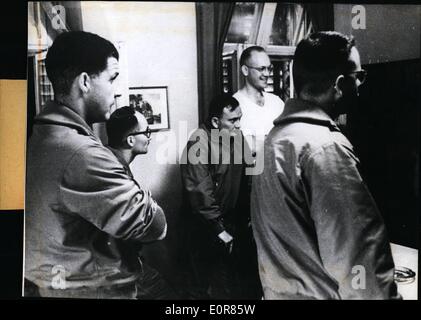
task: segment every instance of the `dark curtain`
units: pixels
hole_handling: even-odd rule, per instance
[[[308,16],[312,22],[313,28],[313,32],[334,30],[334,11],[333,4],[327,3],[315,3],[311,4],[303,4],[304,10],[307,12]]]
[[[236,3],[228,3],[214,2],[208,3],[198,2],[196,6],[197,32],[198,74],[199,115],[199,121],[200,123],[206,120],[208,113],[208,109],[210,101],[214,95],[223,92],[222,73],[222,58],[223,46],[234,9]]]

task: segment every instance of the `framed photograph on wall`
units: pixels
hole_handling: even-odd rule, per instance
[[[169,129],[168,95],[168,88],[165,86],[158,86],[154,87],[129,87],[129,101],[130,105],[141,112],[145,117],[148,122],[149,126],[152,131],[157,131]]]

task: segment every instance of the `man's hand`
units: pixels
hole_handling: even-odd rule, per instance
[[[229,254],[231,254],[233,246],[233,238],[228,232],[224,230],[224,231],[219,234],[218,233],[218,237],[223,243],[227,249]]]

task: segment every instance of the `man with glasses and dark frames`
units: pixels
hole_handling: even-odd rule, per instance
[[[138,155],[147,153],[151,138],[151,131],[145,118],[139,111],[129,106],[125,106],[114,111],[106,123],[106,128],[108,139],[108,148],[116,157],[120,161],[127,175],[132,179],[135,184],[139,185],[135,179],[129,166]],[[120,248],[126,247],[127,254],[136,255],[142,267],[142,275],[136,282],[137,295],[136,298],[146,300],[165,300],[178,298],[176,293],[158,271],[147,264],[142,256],[142,243],[129,241],[119,241]]]
[[[349,75],[355,75],[356,79],[360,82],[360,85],[364,83],[366,79],[367,75],[367,71],[362,69],[362,70],[346,73]]]
[[[149,144],[151,140],[151,131],[145,118],[140,112],[131,107],[125,106],[114,111],[107,123],[108,147],[122,163],[130,176],[133,177],[133,176],[128,165],[132,162],[137,155],[147,153]]]
[[[394,279],[394,264],[385,225],[376,205],[358,170],[359,161],[351,144],[341,132],[334,120],[339,115],[347,112],[355,105],[359,87],[365,80],[366,72],[361,69],[360,57],[353,39],[336,32],[318,32],[299,42],[295,52],[293,67],[294,83],[298,97],[287,101],[282,115],[275,120],[275,126],[265,140],[264,172],[255,178],[252,191],[251,214],[253,229],[258,251],[259,269],[265,299],[394,299],[399,297]]]
[[[269,78],[273,71],[273,66],[267,54],[263,48],[259,46],[253,46],[245,49],[242,53],[240,59],[240,68],[245,81],[244,86],[233,95],[238,100],[243,111],[243,117],[241,121],[241,125],[243,133],[253,153],[259,152],[263,144],[263,140],[273,126],[273,121],[282,113],[284,106],[284,102],[277,96],[273,94],[265,92],[265,88],[267,88]]]

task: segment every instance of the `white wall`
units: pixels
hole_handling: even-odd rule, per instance
[[[121,58],[127,59],[128,71],[122,70],[122,76],[127,78],[128,87],[153,86],[168,86],[168,95],[170,126],[170,130],[152,134],[152,141],[147,155],[139,156],[132,164],[132,169],[136,179],[144,186],[150,189],[159,203],[165,210],[169,226],[167,239],[162,242],[148,246],[145,251],[150,261],[164,273],[171,274],[173,265],[172,260],[177,254],[177,247],[179,238],[178,227],[182,222],[179,218],[179,211],[181,203],[181,184],[178,164],[169,165],[158,164],[155,157],[156,152],[159,146],[158,139],[162,139],[169,134],[178,133],[178,127],[179,121],[187,121],[189,131],[197,127],[198,121],[196,23],[195,8],[195,3],[125,2],[82,2],[83,27],[85,31],[94,32],[114,42],[124,41],[127,56]],[[172,152],[171,157],[175,158],[176,154]]]

